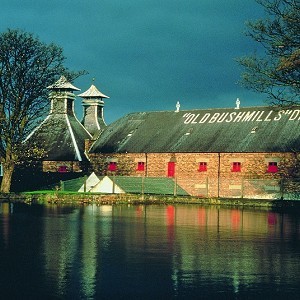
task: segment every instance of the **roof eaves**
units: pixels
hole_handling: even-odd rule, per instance
[[[82,158],[78,147],[77,142],[74,135],[70,122],[67,115],[65,115],[67,124],[71,137],[75,151],[77,158],[80,161],[82,161]]]

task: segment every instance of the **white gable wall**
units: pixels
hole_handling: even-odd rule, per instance
[[[86,185],[86,192],[91,192],[91,191],[100,181],[100,180],[96,175],[94,172],[87,178],[85,185]],[[79,192],[84,192],[84,183],[78,191]]]
[[[125,193],[118,185],[114,185],[112,180],[107,176],[105,176],[102,180],[97,183],[90,191],[90,192],[107,193]]]

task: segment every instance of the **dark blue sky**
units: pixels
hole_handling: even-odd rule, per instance
[[[181,109],[220,107],[234,107],[236,98],[240,98],[242,106],[264,105],[264,96],[248,91],[237,84],[242,70],[235,61],[235,58],[254,52],[258,46],[242,33],[246,30],[245,21],[259,18],[263,13],[262,8],[253,0],[117,0],[1,0],[0,21],[0,31],[4,32],[8,28],[17,28],[33,33],[45,43],[53,42],[63,48],[67,66],[74,70],[87,70],[89,74],[76,80],[74,84],[83,91],[89,88],[94,77],[97,88],[111,98],[105,101],[105,121],[109,123],[130,112],[141,111],[175,110],[176,101],[180,101]],[[81,98],[76,99],[76,110],[80,119],[82,114]]]

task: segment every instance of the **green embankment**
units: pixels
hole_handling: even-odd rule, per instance
[[[214,198],[202,198],[187,196],[180,196],[164,195],[118,194],[98,194],[56,191],[43,190],[45,191],[28,192],[17,194],[6,194],[0,196],[0,201],[5,202],[22,202],[26,203],[55,204],[95,204],[99,205],[134,204],[189,204],[212,205],[221,205],[241,207],[254,207],[277,208],[300,208],[300,201],[280,200],[248,199],[234,198],[236,199]]]

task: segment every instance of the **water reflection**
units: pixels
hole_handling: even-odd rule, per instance
[[[9,261],[13,252],[15,263],[9,268],[3,262],[0,266],[1,277],[5,275],[8,279],[0,284],[1,290],[17,297],[19,292],[7,288],[8,281],[19,270],[28,275],[17,285],[30,296],[28,284],[36,281],[40,284],[33,290],[31,295],[75,299],[87,299],[132,297],[141,298],[184,298],[193,297],[212,298],[236,297],[240,299],[246,298],[291,296],[299,292],[300,266],[299,258],[300,250],[300,224],[298,214],[280,213],[264,210],[248,210],[221,208],[216,206],[207,207],[192,205],[142,206],[100,206],[92,205],[83,207],[47,206],[27,206],[4,203],[0,205],[1,257]],[[19,235],[26,236],[26,242]],[[14,250],[17,243],[20,250]],[[24,264],[24,250],[27,263]]]
[[[3,203],[0,207],[0,213],[2,216],[2,230],[3,240],[5,248],[8,246],[9,236],[9,215],[13,213],[13,204],[11,203]]]

